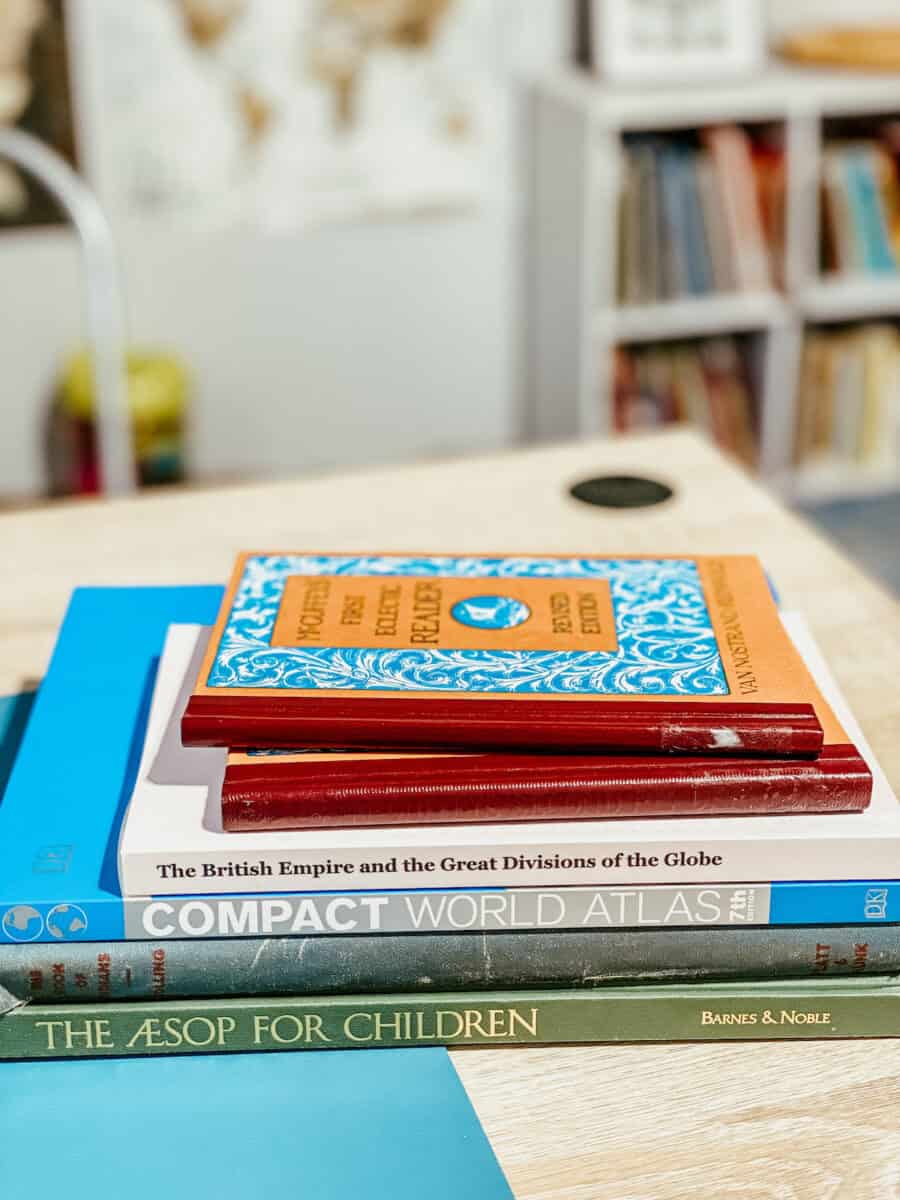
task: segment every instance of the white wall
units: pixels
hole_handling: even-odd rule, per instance
[[[853,24],[865,21],[884,21],[896,24],[900,18],[897,0],[768,0],[768,10],[770,25],[774,34],[799,28],[819,26],[827,24]]]
[[[277,473],[494,447],[509,442],[514,426],[510,311],[513,274],[510,219],[496,212],[482,217],[393,223],[291,236],[146,237],[123,245],[133,342],[182,354],[194,380],[192,446],[195,469],[202,475]],[[0,494],[34,491],[41,478],[39,413],[63,354],[79,339],[77,259],[64,233],[15,239],[15,245],[0,247],[0,280],[4,317],[0,325]]]
[[[65,348],[74,345],[79,335],[80,300],[76,250],[72,239],[63,232],[0,236],[0,497],[24,495],[41,490],[44,474],[41,447],[41,421]]]
[[[278,237],[225,235],[203,240],[159,238],[129,253],[132,318],[138,340],[179,350],[191,365],[196,380],[194,462],[199,473],[280,472],[459,451],[504,443],[511,428],[509,296],[511,270],[508,222],[497,214],[479,218],[393,223]]]

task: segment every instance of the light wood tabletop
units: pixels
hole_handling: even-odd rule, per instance
[[[70,590],[77,585],[225,582],[234,555],[241,549],[581,552],[591,554],[752,552],[760,555],[780,591],[784,607],[803,611],[893,785],[900,790],[900,609],[895,600],[699,438],[683,431],[624,441],[587,443],[460,461],[208,491],[176,491],[111,502],[86,500],[0,517],[0,695],[34,684],[45,669]],[[454,1051],[453,1059],[519,1200],[719,1200],[869,1200],[900,1195],[900,1040],[879,1042],[591,1047]],[[674,498],[654,508],[618,511],[588,507],[567,496],[570,483],[607,472],[648,475],[672,484]]]

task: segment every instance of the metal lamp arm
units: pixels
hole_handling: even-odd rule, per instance
[[[31,135],[18,129],[0,127],[0,154],[37,178],[61,204],[78,234],[81,246],[87,325],[87,339],[92,356],[101,483],[106,494],[125,494],[135,489],[135,472],[127,391],[126,337],[123,299],[113,232],[95,195],[61,156]]]

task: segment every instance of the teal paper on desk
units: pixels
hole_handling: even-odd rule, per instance
[[[333,1051],[122,1060],[0,1064],[0,1178],[3,1196],[61,1195],[70,1200],[93,1200],[104,1196],[143,1200],[263,1200],[461,1200],[512,1200],[512,1194],[444,1049]]]
[[[68,1200],[94,1200],[104,1196],[134,1200],[252,1200],[277,1196],[278,1200],[458,1200],[510,1200],[511,1193],[445,1049],[357,1051],[0,1064],[0,1197],[62,1195]],[[0,699],[0,795],[27,722],[30,728],[0,810],[0,899],[27,900],[39,885],[44,906],[77,897],[102,909],[121,909],[113,854],[123,801],[130,791],[155,661],[170,621],[208,622],[214,619],[221,589],[86,589],[75,594],[67,615],[65,632],[33,708],[31,695]],[[65,854],[48,862],[56,870],[35,874],[35,802]]]

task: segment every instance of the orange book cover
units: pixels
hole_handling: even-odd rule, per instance
[[[505,749],[794,756],[816,755],[835,730],[833,718],[782,626],[763,571],[751,556],[479,556],[249,552],[239,557],[181,726],[185,744],[268,747]]]

